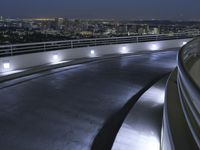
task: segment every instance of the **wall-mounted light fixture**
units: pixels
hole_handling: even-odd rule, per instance
[[[10,62],[9,61],[5,61],[4,63],[3,61],[3,68],[6,70],[10,69]]]
[[[122,47],[122,49],[120,51],[121,54],[125,54],[129,52],[128,51],[127,47],[123,46],[125,47]]]
[[[157,44],[153,44],[150,46],[150,50],[159,50],[159,48]]]
[[[93,51],[92,49],[90,52],[91,55],[94,55],[95,53],[94,49]]]
[[[53,64],[54,63],[59,62],[59,55],[57,54],[53,54],[52,59]]]

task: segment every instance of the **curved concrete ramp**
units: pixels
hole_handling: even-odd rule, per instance
[[[76,67],[64,68],[60,69],[59,72],[51,71],[43,73],[34,78],[30,77],[23,82],[17,79],[18,83],[11,81],[7,83],[8,87],[0,89],[0,149],[3,150],[85,150],[96,147],[96,149],[109,149],[112,145],[112,136],[110,141],[101,130],[107,128],[107,123],[122,110],[132,97],[153,81],[157,80],[174,68],[176,63],[176,51],[166,51],[164,52],[158,52],[134,55],[122,57],[80,65]],[[120,128],[114,128],[112,131],[108,130],[104,130],[111,134]],[[116,127],[120,126],[122,122],[117,122]]]
[[[112,148],[112,150],[160,150],[162,121],[164,100],[166,82],[168,78],[167,75],[166,77],[159,81],[155,84],[142,95],[138,100],[127,116],[120,129],[118,133]]]

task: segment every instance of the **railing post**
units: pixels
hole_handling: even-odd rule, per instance
[[[73,41],[71,41],[71,48],[73,48]]]
[[[156,41],[158,41],[158,35],[156,35]]]
[[[13,48],[12,44],[10,48],[11,56],[13,55]]]
[[[95,41],[95,46],[97,46],[96,39],[95,37],[94,43]]]
[[[46,51],[46,43],[44,43],[44,51]]]

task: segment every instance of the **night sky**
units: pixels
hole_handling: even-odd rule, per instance
[[[97,0],[38,0],[0,0],[0,16],[2,16],[14,18],[18,17],[22,18],[33,17],[60,17],[90,19],[128,19],[133,19],[131,20],[140,19],[159,19],[182,20],[200,20],[200,0]]]

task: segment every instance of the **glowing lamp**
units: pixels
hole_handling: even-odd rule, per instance
[[[3,68],[6,69],[10,69],[10,63],[8,62],[4,62],[3,64]]]
[[[94,49],[93,51],[92,49],[90,52],[91,55],[94,55],[95,53]]]

